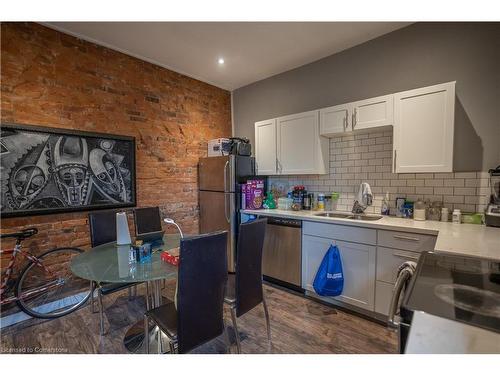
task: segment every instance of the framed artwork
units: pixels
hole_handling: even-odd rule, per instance
[[[5,217],[60,213],[74,211],[110,208],[131,207],[136,205],[135,156],[135,138],[126,136],[85,132],[28,125],[2,123],[0,136],[1,204],[1,216]]]

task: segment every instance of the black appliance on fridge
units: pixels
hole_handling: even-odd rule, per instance
[[[200,233],[208,233],[220,230],[227,230],[229,235],[228,238],[228,268],[230,272],[234,272],[234,266],[236,258],[236,248],[238,232],[240,221],[239,210],[241,206],[241,186],[246,183],[248,179],[255,177],[256,171],[254,157],[235,155],[200,158],[199,163],[199,200],[200,216],[199,225]],[[260,175],[258,179],[264,179]]]

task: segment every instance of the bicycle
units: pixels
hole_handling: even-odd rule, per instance
[[[0,250],[0,255],[11,255],[11,257],[0,287],[0,305],[16,302],[21,310],[32,317],[47,319],[57,318],[68,314],[76,310],[84,304],[90,296],[91,290],[87,280],[80,279],[72,274],[69,265],[72,258],[82,253],[82,249],[69,247],[65,248],[55,248],[37,256],[22,248],[22,241],[38,233],[37,228],[28,228],[20,232],[1,234],[0,239],[14,238],[17,242],[12,250]],[[15,280],[11,277],[18,254],[30,261]],[[14,295],[7,295],[14,286]]]

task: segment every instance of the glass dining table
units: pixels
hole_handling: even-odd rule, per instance
[[[118,245],[114,242],[100,245],[73,258],[70,265],[73,273],[80,278],[100,283],[129,283],[145,282],[148,287],[146,296],[147,301],[151,296],[152,308],[162,305],[161,286],[161,280],[177,279],[178,267],[164,261],[160,257],[162,250],[168,250],[178,247],[180,243],[180,234],[166,234],[163,238],[163,242],[153,246],[151,259],[143,263],[129,263],[129,253],[130,245]],[[141,319],[129,328],[124,338],[124,344],[128,351],[134,353],[144,353],[144,323]],[[156,328],[151,326],[149,339],[152,352],[158,347]]]

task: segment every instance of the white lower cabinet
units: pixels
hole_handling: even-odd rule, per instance
[[[341,256],[344,278],[344,287],[342,295],[335,297],[318,297],[326,301],[337,301],[383,315],[387,315],[394,285],[396,279],[399,266],[406,261],[412,261],[417,262],[421,252],[433,250],[436,239],[434,235],[382,230],[345,225],[303,221],[302,248],[302,288],[309,292],[314,293],[313,283],[320,264],[330,245],[338,245]]]
[[[385,315],[388,315],[389,311],[389,307],[392,296],[394,284],[388,283],[381,281],[376,281],[375,300],[375,312]]]
[[[344,278],[344,287],[342,295],[332,298],[339,301],[359,307],[370,311],[374,311],[375,295],[376,247],[368,245],[335,240],[319,237],[304,235],[302,243],[303,255],[303,265],[302,272],[303,288],[311,292],[314,292],[313,284],[316,273],[325,254],[331,244],[337,244],[341,255]]]

